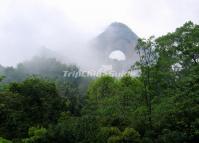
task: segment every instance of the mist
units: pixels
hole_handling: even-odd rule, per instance
[[[0,61],[2,65],[7,66],[14,66],[20,62],[22,62],[25,60],[29,60],[33,57],[42,54],[41,52],[45,49],[53,52],[59,57],[62,62],[69,62],[78,63],[86,54],[85,50],[86,44],[93,36],[92,34],[83,32],[70,20],[66,17],[61,12],[56,9],[53,9],[43,4],[39,4],[22,1],[18,2],[15,2],[15,4],[8,3],[5,15],[1,17],[0,29],[0,45],[1,49],[0,56]]]
[[[0,64],[4,66],[15,66],[19,63],[28,60],[37,55],[41,54],[42,48],[48,49],[56,54],[58,59],[66,63],[73,63],[82,66],[94,65],[91,59],[94,58],[95,53],[92,53],[88,47],[89,42],[105,30],[110,23],[117,21],[127,24],[139,37],[146,37],[152,35],[158,36],[174,30],[177,27],[181,25],[186,21],[191,20],[196,23],[199,21],[198,12],[198,0],[190,0],[189,2],[185,0],[178,0],[174,2],[171,0],[154,0],[150,3],[145,1],[131,0],[106,1],[104,0],[100,1],[96,0],[95,1],[89,0],[82,1],[58,0],[54,1],[48,0],[0,0]],[[156,7],[153,3],[156,3]]]

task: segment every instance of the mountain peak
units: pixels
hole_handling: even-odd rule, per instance
[[[129,41],[133,41],[138,39],[138,36],[126,25],[120,22],[114,22],[112,23],[107,27],[105,31],[98,36],[101,39],[107,39],[118,40],[125,39]]]
[[[125,29],[131,31],[132,31],[126,24],[119,22],[114,22],[110,24],[108,28],[112,28],[121,29]]]
[[[135,50],[136,44],[137,44],[138,36],[126,25],[122,23],[118,22],[112,22],[105,30],[105,31],[95,38],[94,44],[91,46],[96,50],[95,53],[97,53],[95,57],[96,60],[102,65],[112,65],[114,70],[120,71],[124,70],[128,70],[133,63],[134,62],[135,62],[137,58],[137,54]],[[114,61],[116,60],[110,59],[111,54],[117,52],[118,54],[118,51],[123,54],[125,58],[122,59],[125,59],[118,62]]]
[[[107,28],[106,31],[119,32],[128,33],[132,33],[137,36],[126,24],[119,22],[115,22],[111,23]]]

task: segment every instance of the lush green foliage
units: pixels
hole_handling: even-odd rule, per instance
[[[47,66],[40,65],[37,70],[38,62],[24,63],[16,68],[6,68],[0,67],[0,72],[7,77],[0,79],[0,143],[67,143],[151,143],[194,143],[199,142],[199,41],[199,26],[189,22],[174,32],[156,39],[152,37],[147,40],[143,39],[139,39],[137,50],[141,59],[134,65],[141,71],[141,75],[137,77],[133,77],[126,75],[121,78],[115,78],[105,75],[94,80],[90,84],[87,89],[90,79],[78,79],[68,78],[64,80],[61,73],[66,68],[72,70],[78,70],[77,68],[64,65],[51,59],[43,61]],[[25,78],[30,74],[38,75]],[[26,71],[33,66],[34,70]],[[86,84],[86,86],[81,85]]]
[[[12,143],[12,142],[1,137],[0,138],[0,143]]]

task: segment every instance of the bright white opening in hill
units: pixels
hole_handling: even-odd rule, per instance
[[[111,52],[109,56],[109,58],[115,60],[122,61],[126,60],[126,56],[125,55],[122,51],[118,50],[114,50],[116,51]]]

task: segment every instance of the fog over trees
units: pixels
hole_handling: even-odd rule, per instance
[[[46,0],[0,0],[0,143],[199,143],[199,21],[198,8],[199,2],[195,0],[153,0],[149,1],[139,0],[100,0],[86,0],[82,1],[72,0],[58,0],[54,1]]]

